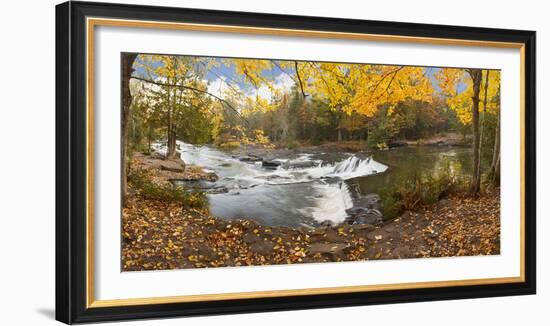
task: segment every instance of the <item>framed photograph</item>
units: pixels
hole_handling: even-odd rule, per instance
[[[56,319],[68,323],[283,310],[529,294],[535,294],[535,32],[511,30],[111,4],[70,1],[56,6]]]

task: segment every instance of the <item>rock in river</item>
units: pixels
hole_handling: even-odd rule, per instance
[[[251,154],[247,154],[249,155],[243,156],[238,157],[238,160],[244,162],[255,162],[262,161],[262,158],[258,156]]]
[[[357,224],[367,224],[374,225],[379,224],[383,222],[383,214],[377,209],[372,209],[361,207],[354,207],[345,211],[349,215],[345,222],[350,225]]]
[[[383,207],[381,199],[379,195],[374,193],[370,193],[372,194],[367,194],[356,199],[355,204],[355,206],[360,207],[362,207],[370,209],[375,209],[381,211],[382,211]]]
[[[275,169],[281,165],[281,162],[272,160],[273,161],[263,160],[262,163],[262,167],[271,169]]]

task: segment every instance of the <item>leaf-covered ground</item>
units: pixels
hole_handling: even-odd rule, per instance
[[[311,229],[293,229],[285,227],[266,227],[249,220],[239,220],[227,221],[210,216],[206,210],[185,208],[178,204],[173,204],[131,196],[123,211],[122,224],[122,265],[124,271],[276,264],[303,263],[448,256],[495,255],[500,253],[500,194],[496,191],[477,198],[453,196],[415,212],[407,212],[397,219],[376,227],[365,225],[322,227]]]

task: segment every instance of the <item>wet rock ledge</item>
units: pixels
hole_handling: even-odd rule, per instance
[[[149,155],[137,152],[133,154],[132,168],[142,169],[149,172],[152,181],[161,184],[171,183],[175,181],[181,181],[185,182],[192,181],[217,181],[218,177],[214,172],[205,170],[201,167],[192,165],[187,165],[178,155],[175,158],[167,159],[160,153],[154,152]]]

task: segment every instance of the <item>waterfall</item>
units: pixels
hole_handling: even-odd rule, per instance
[[[335,177],[339,177],[346,180],[347,179],[384,172],[388,168],[383,164],[377,162],[370,157],[363,159],[361,159],[356,156],[350,156],[350,157],[336,164],[335,165],[332,171],[328,176]]]
[[[348,185],[344,182],[340,182],[335,184],[323,184],[315,185],[318,196],[314,198],[316,205],[297,210],[302,213],[310,216],[315,220],[320,223],[327,221],[337,224],[342,223],[347,216],[346,210],[353,207],[353,200]]]

